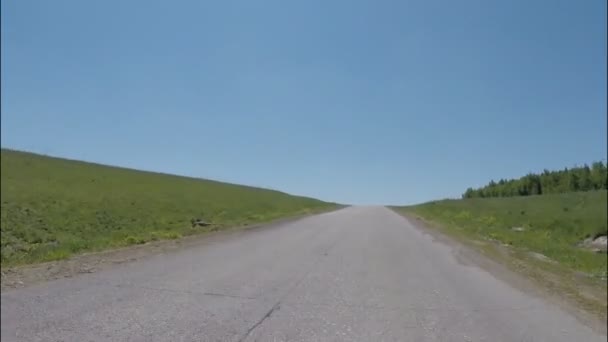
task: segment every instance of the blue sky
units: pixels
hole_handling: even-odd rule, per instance
[[[75,159],[267,187],[333,201],[360,204],[405,204],[460,195],[468,186],[479,186],[492,179],[518,177],[530,171],[560,168],[606,158],[606,0],[421,1],[133,1],[30,0],[2,2],[2,146]]]

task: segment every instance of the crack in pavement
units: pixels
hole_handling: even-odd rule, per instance
[[[251,327],[248,330],[238,341],[238,342],[242,342],[246,340],[253,331],[267,319],[271,316],[274,311],[279,310],[280,306],[280,301],[279,301],[257,322]]]
[[[330,250],[334,248],[338,241],[334,241],[322,254],[322,255],[317,257],[317,259],[303,275],[291,286],[289,288],[285,293],[273,306],[258,322],[248,329],[246,333],[237,342],[242,342],[246,340],[258,326],[259,326],[267,319],[271,316],[273,312],[279,309],[282,301],[295,289],[300,285],[303,281],[320,263],[324,261],[324,258],[328,255]]]

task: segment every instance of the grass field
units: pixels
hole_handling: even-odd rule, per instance
[[[6,266],[61,259],[76,253],[144,243],[151,240],[170,239],[224,228],[264,222],[280,218],[330,210],[339,206],[309,198],[293,196],[281,192],[212,181],[139,171],[61,159],[3,149],[1,153],[1,264]],[[212,222],[213,226],[192,228],[191,220],[200,218]]]
[[[594,191],[563,194],[504,198],[477,198],[473,199],[436,201],[414,206],[393,208],[399,211],[413,214],[443,227],[446,232],[463,236],[472,239],[498,242],[516,250],[539,253],[557,262],[568,270],[582,272],[595,278],[606,279],[607,259],[606,253],[596,253],[579,247],[578,244],[585,238],[607,233],[607,191]]]

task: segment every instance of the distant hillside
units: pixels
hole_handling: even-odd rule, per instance
[[[75,253],[145,242],[158,239],[171,238],[239,225],[263,222],[284,217],[329,210],[338,205],[309,198],[289,195],[282,192],[199,179],[182,177],[113,167],[49,157],[28,153],[1,149],[1,261],[3,265],[9,265],[64,258]],[[207,227],[192,226],[192,219],[201,219],[215,224]]]
[[[540,174],[531,173],[518,179],[506,180],[502,179],[497,182],[492,181],[485,186],[477,189],[470,188],[461,196],[464,198],[487,197],[509,197],[572,192],[608,189],[608,172],[606,166],[602,161],[593,163],[591,167],[587,165],[556,171],[551,171],[545,170]]]

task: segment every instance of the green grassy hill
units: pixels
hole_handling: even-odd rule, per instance
[[[178,237],[227,227],[264,222],[279,218],[333,209],[338,205],[309,198],[293,196],[276,191],[205,180],[139,171],[55,158],[3,149],[1,153],[1,261],[3,266],[20,264],[64,258],[75,253],[128,245],[153,240]],[[191,220],[200,218],[217,224],[209,227],[192,227]]]
[[[436,201],[414,206],[394,208],[398,211],[414,214],[424,219],[439,224],[447,232],[479,240],[500,242],[518,250],[540,253],[573,271],[583,272],[592,276],[606,279],[607,253],[597,253],[579,247],[579,243],[586,238],[607,234],[607,191],[594,191],[536,196],[497,198],[480,198]]]

